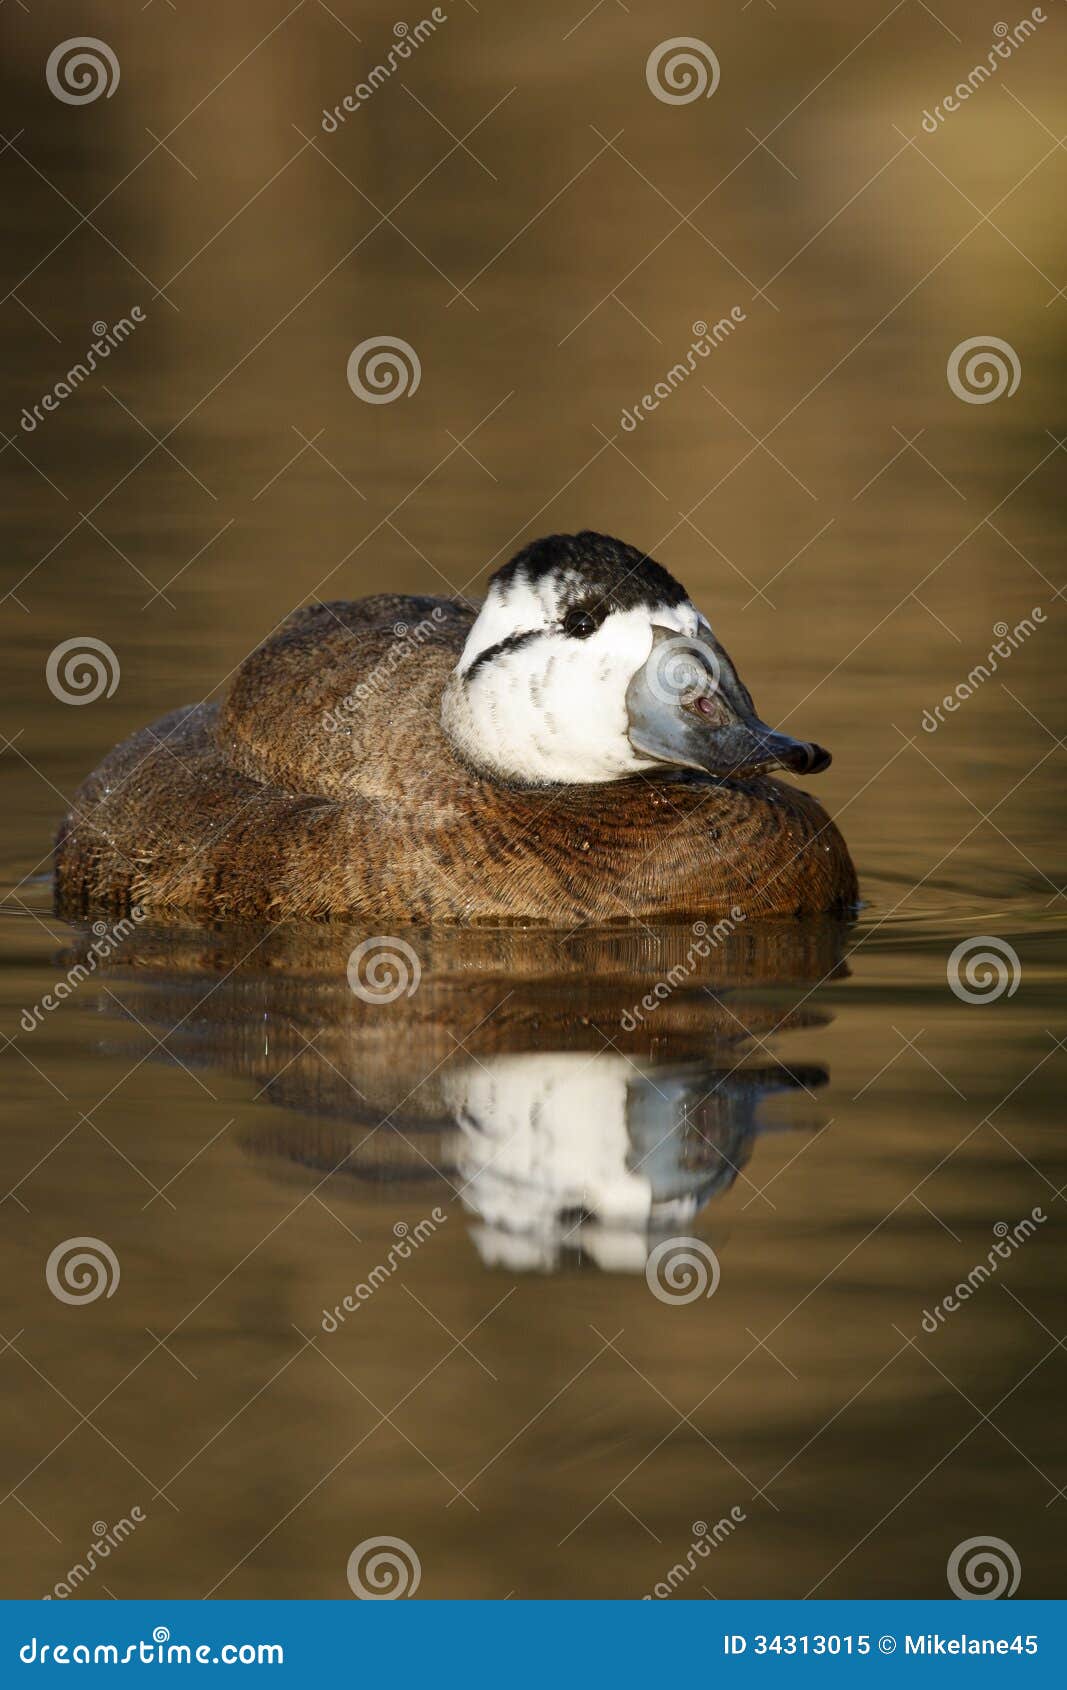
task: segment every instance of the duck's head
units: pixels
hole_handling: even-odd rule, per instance
[[[671,574],[638,550],[610,537],[587,531],[574,536],[552,536],[532,543],[496,573],[443,696],[442,724],[463,759],[491,779],[526,785],[611,781],[671,764],[728,779],[778,767],[798,773],[818,773],[830,764],[830,754],[818,746],[775,731],[759,719],[751,697],[707,621]]]

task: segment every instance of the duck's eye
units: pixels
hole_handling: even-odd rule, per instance
[[[585,610],[575,608],[568,611],[563,620],[563,630],[568,637],[580,639],[585,639],[589,637],[595,632],[598,625],[594,617]]]

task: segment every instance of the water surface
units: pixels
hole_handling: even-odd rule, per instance
[[[1064,897],[1062,584],[1063,154],[1054,147],[1065,44],[1060,10],[935,136],[920,121],[995,40],[989,8],[825,4],[680,21],[715,44],[723,75],[713,99],[672,107],[650,95],[643,67],[663,25],[640,11],[552,2],[529,15],[463,7],[334,135],[316,125],[387,51],[396,17],[381,6],[155,6],[126,21],[91,6],[77,27],[109,39],[123,65],[115,97],[70,107],[49,94],[42,70],[62,22],[6,7],[3,362],[6,638],[2,957],[2,1585],[5,1596],[44,1596],[85,1556],[100,1526],[145,1517],[78,1590],[87,1596],[349,1596],[347,1558],[366,1538],[402,1538],[421,1562],[420,1597],[642,1596],[669,1577],[674,1597],[941,1595],[955,1547],[991,1535],[1012,1547],[1027,1597],[1062,1592]],[[817,789],[851,843],[865,897],[855,922],[745,926],[692,963],[692,930],[408,932],[419,988],[377,1005],[349,990],[346,960],[372,930],[136,925],[56,1009],[36,1012],[95,936],[53,912],[47,854],[69,794],[112,742],[171,708],[209,695],[298,602],[385,590],[478,593],[492,568],[537,533],[594,526],[649,548],[706,608],[767,719],[830,746],[835,762]],[[378,333],[409,340],[422,364],[418,391],[386,407],[361,404],[344,375],[352,347]],[[1009,342],[1023,371],[1018,391],[985,405],[960,400],[945,376],[952,349],[981,333]],[[107,642],[121,671],[113,694],[77,708],[48,689],[48,654],[77,635]],[[45,1280],[55,1247],[89,1236],[119,1261],[115,1294],[70,1305]],[[18,419],[134,303],[146,321],[32,433]],[[736,303],[746,320],[639,428],[619,420]],[[648,1260],[678,1235],[717,1283],[712,1296],[656,1296]],[[951,955],[988,935],[1002,958],[968,1002]],[[956,693],[1000,638],[1010,654]]]

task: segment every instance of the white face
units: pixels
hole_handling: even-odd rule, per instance
[[[466,642],[462,656],[443,696],[442,725],[462,755],[474,766],[498,778],[533,784],[602,782],[663,766],[637,752],[628,741],[627,686],[652,653],[654,623],[692,637],[709,626],[689,601],[608,612],[586,638],[564,630],[566,607],[596,602],[579,576],[554,571],[531,582],[520,574],[505,585],[494,583]],[[521,643],[494,648],[523,636]]]

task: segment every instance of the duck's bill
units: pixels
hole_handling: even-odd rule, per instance
[[[655,625],[652,651],[646,663],[631,681],[626,694],[630,744],[643,755],[663,763],[700,770],[721,778],[739,777],[778,768],[802,775],[820,773],[832,763],[830,753],[821,747],[773,730],[758,717],[750,694],[739,679],[729,657],[710,632],[698,639]]]

